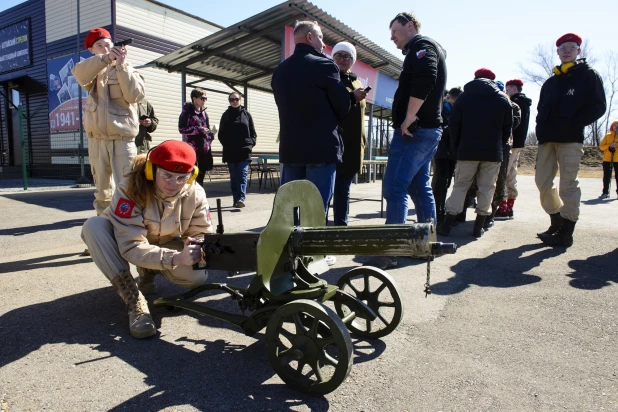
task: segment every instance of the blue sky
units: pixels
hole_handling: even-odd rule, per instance
[[[448,87],[463,85],[473,78],[474,71],[481,66],[491,68],[497,75],[497,79],[505,81],[523,76],[518,65],[530,61],[530,54],[538,43],[553,43],[561,34],[573,31],[590,41],[595,55],[600,56],[612,49],[618,52],[618,1],[600,0],[574,1],[526,0],[512,1],[445,0],[433,2],[406,2],[391,0],[341,0],[337,1],[313,0],[312,3],[392,53],[401,55],[390,40],[388,24],[397,13],[403,11],[414,11],[422,23],[422,33],[437,40],[447,51]],[[172,6],[226,27],[283,2],[278,0],[238,0],[232,1],[158,0]],[[538,87],[527,83],[523,91],[533,98],[533,107],[538,101]],[[4,0],[0,9],[5,9],[21,2],[14,0]]]

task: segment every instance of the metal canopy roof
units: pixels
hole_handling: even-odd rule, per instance
[[[186,74],[205,79],[217,80],[230,85],[245,85],[250,88],[268,92],[272,92],[270,84],[273,71],[282,60],[282,41],[285,25],[293,26],[297,20],[316,20],[321,27],[325,43],[333,45],[341,41],[347,41],[355,45],[357,50],[357,59],[397,80],[402,67],[402,60],[396,57],[306,0],[298,0],[285,2],[241,22],[219,31],[202,39],[159,58],[151,62],[158,67],[173,72],[179,72],[185,69]]]

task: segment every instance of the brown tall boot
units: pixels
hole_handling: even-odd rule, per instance
[[[136,284],[130,272],[122,272],[112,279],[111,283],[128,307],[130,334],[136,338],[144,338],[152,336],[156,334],[156,327],[149,312],[147,301],[138,289]]]

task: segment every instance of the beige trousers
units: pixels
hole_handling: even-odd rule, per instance
[[[500,168],[501,162],[460,161],[457,161],[455,172],[455,179],[452,192],[445,205],[445,211],[449,214],[458,214],[462,212],[467,192],[473,181],[476,174],[478,188],[476,213],[480,215],[489,215],[491,212],[491,203],[496,187],[496,183]]]
[[[100,216],[95,216],[86,220],[83,226],[81,235],[89,250],[92,258],[97,266],[110,281],[114,279],[119,273],[130,271],[129,263],[121,256],[119,249],[114,236],[113,227],[109,220]],[[172,270],[162,270],[159,272],[175,285],[190,289],[202,285],[206,282],[208,275],[206,270],[193,270],[192,266],[186,266],[180,265]],[[183,247],[183,242],[179,239],[159,246],[180,251]]]
[[[562,217],[574,222],[578,220],[580,209],[581,190],[579,186],[578,173],[581,159],[583,155],[583,143],[557,143],[549,142],[538,146],[535,181],[540,193],[541,204],[546,213],[551,214],[560,212]],[[555,187],[554,182],[558,170],[560,171],[559,192]]]
[[[126,174],[130,172],[131,168],[131,163],[137,152],[133,137],[122,140],[105,140],[88,137],[88,151],[89,161],[96,189],[94,194],[95,198],[93,204],[97,214],[100,215],[109,206],[115,188]]]
[[[507,186],[507,197],[509,198],[516,199],[518,195],[517,186],[517,170],[519,158],[521,154],[522,148],[511,148],[511,154],[509,160],[506,184]]]

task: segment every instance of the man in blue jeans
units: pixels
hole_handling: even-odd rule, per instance
[[[279,151],[281,167],[281,183],[304,179],[308,180],[316,185],[322,197],[326,216],[329,201],[333,192],[337,164],[342,161],[343,145],[337,121],[347,115],[353,101],[360,101],[366,97],[366,92],[359,88],[350,93],[341,81],[338,66],[321,52],[324,48],[323,35],[317,23],[310,21],[299,21],[294,28],[295,49],[293,55],[278,65],[273,74],[271,85],[279,112],[280,128],[280,142]]]
[[[419,223],[436,222],[435,202],[429,179],[430,163],[436,151],[441,135],[441,114],[446,78],[445,52],[437,42],[420,34],[421,25],[414,14],[405,12],[397,15],[390,23],[391,39],[405,56],[403,66],[393,104],[393,126],[395,130],[388,154],[388,159],[383,184],[383,194],[387,202],[386,213],[386,224],[406,224],[408,212],[408,193],[414,203]],[[395,257],[378,256],[371,259],[366,265],[386,269],[396,267],[397,261]]]

